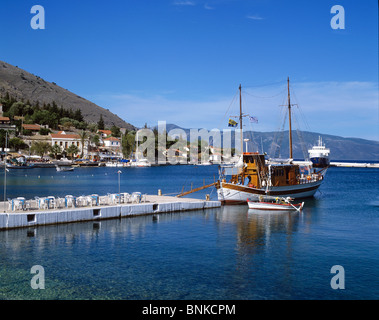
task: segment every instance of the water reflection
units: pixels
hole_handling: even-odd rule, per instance
[[[143,299],[148,298],[171,299],[234,299],[261,298],[256,293],[264,289],[268,278],[281,287],[290,288],[290,277],[293,266],[292,239],[302,221],[302,214],[294,213],[251,213],[247,206],[227,206],[213,209],[117,219],[0,231],[0,241],[1,269],[8,270],[3,279],[11,278],[22,285],[30,280],[30,267],[37,263],[44,267],[55,287],[44,291],[44,298],[92,298],[96,291],[97,297],[102,298],[106,287],[108,298]],[[14,293],[14,286],[10,283],[3,286],[18,298],[32,298],[33,292],[25,291]],[[90,289],[81,288],[80,294],[71,296],[79,284],[87,283]],[[281,270],[274,277],[270,275],[272,268]],[[23,274],[22,282],[18,274]]]
[[[57,241],[65,243],[69,245],[75,242],[88,243],[88,244],[102,236],[106,235],[111,239],[116,238],[118,234],[128,235],[133,238],[139,238],[143,237],[146,231],[146,226],[153,224],[157,224],[182,219],[192,213],[166,213],[168,214],[151,215],[118,219],[113,219],[90,222],[80,222],[65,224],[50,225],[15,229],[0,231],[0,242],[5,248],[16,250],[25,248],[26,243],[33,241],[34,245],[41,246],[52,245],[57,243]]]
[[[217,216],[219,221],[233,223],[236,225],[237,235],[237,240],[238,248],[245,253],[252,253],[261,250],[265,247],[270,246],[270,239],[273,234],[284,234],[289,236],[297,230],[301,213],[295,212],[265,212],[252,210],[245,206],[223,206]]]
[[[34,244],[38,246],[54,245],[57,241],[66,243],[69,247],[74,242],[89,243],[106,234],[109,239],[116,239],[119,234],[133,238],[141,238],[145,235],[147,226],[185,219],[189,217],[201,215],[207,221],[214,220],[219,229],[226,224],[235,227],[236,237],[236,243],[239,251],[246,253],[253,253],[272,245],[272,234],[283,234],[289,237],[298,229],[299,221],[303,221],[306,225],[311,223],[310,217],[311,209],[305,209],[302,213],[294,212],[263,212],[251,210],[246,206],[224,206],[220,208],[180,213],[172,213],[117,219],[106,220],[91,222],[64,224],[7,230],[0,232],[0,241],[6,248],[15,250],[24,248],[26,243],[29,243],[33,239]]]

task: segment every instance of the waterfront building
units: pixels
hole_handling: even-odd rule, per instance
[[[107,148],[119,149],[121,146],[121,142],[118,138],[114,137],[111,137],[103,139],[104,145]]]
[[[70,145],[75,145],[80,151],[82,147],[80,136],[78,134],[70,133],[66,133],[65,131],[61,131],[57,133],[52,133],[50,134],[51,140],[51,146],[58,145],[62,148],[62,150],[69,148]]]

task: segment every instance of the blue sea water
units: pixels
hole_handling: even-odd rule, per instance
[[[306,199],[303,213],[254,213],[245,206],[226,206],[215,209],[159,215],[158,220],[148,216],[0,231],[0,299],[61,299],[172,300],[213,299],[217,300],[316,299],[378,299],[379,293],[379,169],[363,168],[330,168],[322,185],[314,198]],[[120,175],[120,187],[122,191],[156,194],[160,188],[163,194],[172,194],[194,187],[213,182],[217,175],[217,166],[185,166],[138,168],[78,168],[73,172],[59,173],[52,169],[13,170],[7,174],[7,197],[62,196],[69,194],[78,195],[94,193],[103,194],[118,191],[118,170],[123,171]],[[45,273],[45,289],[35,290],[31,288],[31,268],[35,265],[43,266]],[[344,289],[332,289],[331,282],[336,273],[331,273],[331,268],[337,265],[344,268]],[[214,200],[217,196],[213,187],[190,196],[202,198],[209,193]]]

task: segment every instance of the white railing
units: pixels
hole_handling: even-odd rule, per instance
[[[134,192],[131,194],[124,192],[119,193],[109,193],[106,195],[100,196],[96,194],[78,196],[68,195],[64,197],[56,197],[52,196],[42,197],[37,197],[28,200],[23,197],[19,197],[12,199],[8,199],[8,210],[12,211],[37,210],[59,209],[70,208],[86,207],[110,205],[125,204],[133,204],[146,202],[147,195],[140,192]]]

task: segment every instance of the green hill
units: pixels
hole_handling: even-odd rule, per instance
[[[108,110],[101,107],[57,85],[53,82],[48,82],[41,78],[15,66],[9,64],[0,60],[0,95],[8,94],[18,100],[30,101],[31,103],[48,104],[53,104],[53,102],[64,109],[71,109],[74,111],[80,109],[85,121],[89,123],[98,123],[101,114],[102,115],[105,125],[110,126],[114,125],[121,128],[126,128],[130,131],[136,128]]]

